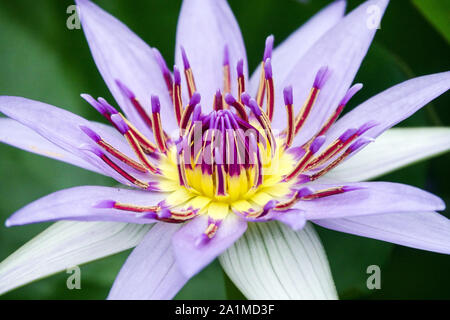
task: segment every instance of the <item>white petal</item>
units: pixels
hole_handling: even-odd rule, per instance
[[[80,222],[64,221],[55,223],[16,251],[0,264],[0,294],[1,294],[30,282],[50,275],[74,266],[120,252],[136,246],[151,227],[151,225],[142,225],[108,222]]]
[[[353,157],[329,173],[326,177],[332,180],[353,182],[366,180],[375,178],[389,172],[420,160],[428,158],[444,152],[450,150],[450,128],[394,128],[387,131],[383,134],[373,143],[369,145]]]
[[[276,222],[268,223],[252,223],[243,237],[239,240],[220,257],[220,261],[226,273],[247,298],[268,300],[283,299],[337,299],[337,295],[326,255],[319,239],[311,224],[307,223],[304,229],[295,232],[283,224]]]

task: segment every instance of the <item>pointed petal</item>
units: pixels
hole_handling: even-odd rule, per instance
[[[410,116],[422,107],[434,99],[447,91],[450,87],[450,71],[419,77],[409,80],[390,88],[375,96],[360,105],[337,121],[327,135],[327,140],[331,141],[347,129],[360,126],[369,121],[374,121],[379,124],[368,131],[367,136],[376,137],[386,130]]]
[[[167,194],[161,193],[115,188],[94,186],[82,186],[59,191],[51,194],[29,204],[12,215],[6,222],[6,226],[14,226],[40,222],[60,220],[101,221],[111,221],[135,223],[140,224],[151,223],[155,221],[140,214],[109,208],[94,208],[98,203],[105,200],[113,200],[121,203],[146,206],[151,206],[156,205],[167,197]]]
[[[326,177],[338,181],[345,181],[354,182],[372,179],[402,167],[413,163],[445,152],[450,149],[450,128],[433,128],[393,128],[388,130],[375,140],[376,141],[362,150],[356,155],[331,171]]]
[[[12,119],[0,118],[0,142],[34,153],[71,164],[85,169],[99,173],[103,173],[99,169],[88,162],[80,158],[50,142],[29,128]]]
[[[247,298],[252,300],[307,299],[337,299],[337,295],[329,267],[328,261],[320,240],[311,224],[307,223],[303,230],[296,232],[279,223],[272,222],[268,223],[251,223],[248,230],[241,239],[220,256],[220,262],[226,273]]]
[[[287,77],[290,72],[306,53],[326,31],[335,26],[337,22],[341,20],[345,12],[346,1],[341,0],[339,1],[334,1],[316,14],[308,21],[294,32],[278,46],[273,51],[271,62],[275,81],[276,90],[275,95],[281,94],[283,80]],[[258,88],[261,66],[259,66],[253,74],[250,80],[250,92],[256,94]],[[273,123],[273,127],[279,129],[283,129],[286,125],[285,117],[276,117]]]
[[[414,213],[397,213],[336,219],[315,220],[313,222],[323,227],[334,230],[394,243],[419,249],[442,253],[446,254],[450,254],[450,220],[440,214],[433,212],[416,212]]]
[[[373,15],[377,18],[381,19],[389,0],[368,0],[347,15],[316,42],[296,65],[285,79],[280,83],[278,92],[288,85],[293,85],[294,101],[297,113],[307,98],[317,72],[322,66],[327,66],[331,72],[331,76],[324,85],[305,125],[295,140],[295,145],[299,145],[315,134],[334,111],[352,83],[356,74],[377,30],[376,26],[368,25]],[[278,94],[277,105],[283,105],[282,95]],[[285,119],[285,114],[279,111],[278,116]],[[372,7],[376,8],[376,12],[370,11]]]
[[[121,135],[117,132],[112,127],[89,121],[70,112],[54,106],[40,102],[19,97],[5,96],[0,96],[0,112],[11,118],[32,129],[46,139],[67,151],[81,158],[95,166],[105,174],[114,177],[117,181],[127,184],[126,180],[116,174],[97,158],[91,156],[79,149],[80,145],[93,143],[80,128],[80,124],[93,129],[112,145],[121,151],[133,158],[132,152]]]
[[[130,102],[121,92],[115,81],[119,80],[132,90],[145,109],[150,113],[151,107],[150,100],[151,94],[159,95],[162,107],[167,109],[162,116],[166,129],[169,134],[177,128],[171,100],[160,68],[152,50],[147,44],[122,23],[89,0],[76,0],[80,15],[82,26],[96,64],[104,80],[115,99],[131,122],[148,135],[151,133],[140,118]]]
[[[0,265],[0,294],[1,294],[30,282],[64,270],[68,268],[108,256],[136,246],[151,227],[150,225],[142,225],[106,222],[77,222],[65,221],[56,223],[31,240],[3,261]]]
[[[245,231],[247,227],[247,223],[234,215],[228,215],[226,219],[221,223],[215,236],[208,242],[204,244],[197,245],[198,240],[206,229],[208,225],[208,217],[201,216],[186,224],[181,230],[177,232],[173,238],[173,247],[178,266],[183,274],[189,278],[193,276],[211,262],[219,255],[235,242]]]
[[[227,45],[229,50],[229,58],[231,73],[231,92],[236,92],[236,84],[237,78],[235,70],[237,63],[239,59],[244,59],[244,71],[248,67],[245,48],[239,26],[226,0],[205,1],[201,0],[184,0],[178,21],[176,41],[176,51],[175,60],[178,67],[183,68],[180,46],[184,47],[194,74],[196,86],[202,97],[203,106],[211,108],[215,91],[223,88],[223,70],[222,65],[225,45]],[[183,85],[186,89],[186,83],[184,79]],[[248,75],[246,71],[243,74]]]
[[[171,246],[171,239],[174,234],[180,227],[180,225],[161,223],[157,223],[147,234],[141,242],[133,251],[123,266],[117,277],[107,299],[114,300],[151,300],[172,299],[188,280],[178,269]]]
[[[314,200],[300,201],[296,204],[296,208],[305,211],[305,216],[307,220],[318,219],[325,219],[352,216],[366,215],[395,212],[399,213],[403,212],[406,214],[409,212],[426,211],[445,210],[445,203],[439,198],[427,192],[417,188],[403,184],[384,182],[362,182],[360,183],[351,183],[345,184],[346,187],[354,190],[343,193]],[[310,184],[314,190],[321,190],[344,185],[342,183],[338,185],[328,185]]]

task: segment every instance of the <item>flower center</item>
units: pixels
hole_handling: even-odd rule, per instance
[[[131,90],[117,79],[117,85],[135,109],[142,121],[153,133],[153,142],[132,125],[124,116],[102,98],[96,100],[89,96],[82,96],[93,106],[122,134],[134,152],[134,156],[115,148],[90,128],[84,126],[80,128],[98,145],[85,147],[96,155],[128,184],[145,190],[168,192],[167,198],[158,205],[143,207],[106,200],[98,204],[97,208],[112,208],[144,215],[149,218],[169,222],[183,222],[206,212],[209,218],[205,237],[209,239],[213,237],[221,221],[232,211],[249,219],[269,219],[268,212],[286,211],[299,201],[306,201],[354,190],[345,186],[321,190],[313,190],[303,184],[319,178],[335,167],[353,153],[373,140],[361,136],[376,124],[370,121],[359,128],[349,128],[333,141],[328,141],[328,147],[321,148],[327,140],[325,136],[339,116],[350,99],[363,85],[357,84],[350,88],[330,117],[324,122],[320,130],[301,146],[292,147],[295,137],[306,124],[316,101],[330,76],[330,72],[327,67],[319,68],[308,97],[296,115],[294,111],[292,87],[286,87],[283,92],[287,117],[287,127],[281,133],[273,132],[271,124],[274,114],[275,95],[271,61],[273,36],[267,38],[259,86],[255,99],[246,92],[242,58],[237,64],[237,91],[235,96],[231,93],[229,52],[226,45],[224,51],[222,88],[215,92],[212,112],[203,113],[200,104],[201,97],[196,88],[195,79],[185,50],[181,48],[189,102],[184,107],[181,86],[181,73],[175,65],[172,75],[159,52],[155,48],[155,55],[170,94],[179,131],[177,137],[170,137],[162,127],[160,102],[157,96],[151,96],[151,113],[147,113]]]

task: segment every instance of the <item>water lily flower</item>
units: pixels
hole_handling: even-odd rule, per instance
[[[0,111],[8,117],[0,120],[1,141],[26,150],[66,162],[110,177],[127,187],[82,186],[56,192],[32,203],[12,215],[5,225],[14,226],[47,221],[72,220],[55,224],[0,264],[0,292],[4,292],[46,275],[136,246],[119,273],[109,295],[110,299],[170,299],[196,274],[217,257],[228,275],[247,297],[264,299],[301,298],[336,299],[337,295],[324,251],[311,223],[336,230],[430,251],[450,254],[450,222],[436,211],[445,209],[443,201],[430,193],[402,184],[383,182],[361,182],[415,161],[450,149],[450,132],[447,128],[429,129],[389,129],[450,88],[450,72],[422,76],[399,84],[373,97],[340,118],[347,103],[363,86],[352,83],[377,29],[367,25],[369,6],[377,6],[381,15],[389,4],[387,0],[369,0],[345,15],[345,1],[335,1],[317,14],[275,49],[272,35],[267,38],[261,64],[252,76],[248,78],[246,53],[239,27],[226,1],[183,0],[177,29],[175,66],[171,72],[159,51],[147,45],[123,24],[88,0],[77,0],[82,26],[98,69],[121,110],[102,98],[95,99],[86,93],[81,96],[104,117],[108,125],[89,121],[57,107],[19,97],[0,96]]]

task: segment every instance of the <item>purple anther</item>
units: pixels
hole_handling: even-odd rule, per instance
[[[341,99],[340,105],[346,105],[351,98],[359,91],[362,89],[363,85],[360,83],[353,85],[347,92],[342,100]]]
[[[304,174],[300,174],[297,178],[296,180],[296,184],[303,184],[311,181],[311,180],[310,176]]]
[[[201,96],[198,92],[194,92],[190,100],[189,104],[190,106],[194,106],[198,104],[201,100]]]
[[[110,200],[103,200],[98,202],[91,207],[95,208],[104,209],[110,208],[114,208],[116,201]]]
[[[241,95],[241,101],[245,104],[243,105],[247,105],[248,107],[249,103],[249,102],[251,98],[250,94],[246,93],[248,92],[243,92]]]
[[[293,87],[291,86],[287,86],[289,87],[285,87],[283,91],[284,99],[285,104],[288,105],[292,105],[293,103]]]
[[[202,113],[202,109],[200,104],[198,104],[194,109],[192,117],[193,122],[200,121],[201,119]]]
[[[274,200],[270,200],[264,205],[262,214],[259,217],[265,216],[271,210],[276,207],[276,206],[278,203],[278,201]]]
[[[249,101],[248,106],[254,114],[258,117],[260,117],[262,114],[262,112],[255,99],[251,98]]]
[[[123,84],[120,80],[116,79],[115,81],[117,86],[118,86],[122,93],[123,94],[129,99],[135,99],[135,95],[128,87]]]
[[[225,97],[225,101],[228,105],[232,105],[236,103],[237,102],[236,100],[231,93],[227,93]]]
[[[310,195],[314,193],[314,190],[312,188],[308,187],[304,187],[300,189],[299,189],[297,193],[296,198],[299,199]]]
[[[160,109],[161,109],[160,105],[160,101],[157,95],[151,95],[151,99],[152,111],[154,113],[160,113]]]
[[[350,146],[348,150],[350,151],[348,152],[354,152],[366,146],[370,143],[374,141],[374,138],[362,137],[352,144]]]
[[[265,61],[264,67],[265,73],[265,78],[268,79],[272,79],[273,75],[272,72],[271,59],[269,58],[268,57]]]
[[[180,85],[181,83],[181,77],[180,72],[177,66],[174,66],[173,71],[174,78],[174,82],[176,85]]]
[[[95,132],[88,127],[83,125],[81,125],[79,126],[82,131],[93,140],[93,141],[98,142],[101,140],[101,137]]]
[[[310,150],[314,155],[320,148],[321,148],[324,143],[326,139],[326,137],[322,135],[314,139],[315,140],[311,143]]]
[[[181,48],[182,59],[184,67],[185,70],[190,69],[190,64],[186,54],[185,50],[183,46],[179,47]]]
[[[229,66],[230,64],[229,50],[228,45],[226,45],[224,46],[223,61],[223,66]]]
[[[237,61],[237,66],[236,68],[237,72],[237,76],[239,77],[243,77],[244,75],[244,63],[243,59],[239,59],[238,63]]]
[[[346,141],[351,137],[357,132],[357,129],[355,128],[349,128],[351,129],[347,129],[338,139],[342,142],[344,142]]]
[[[105,108],[108,113],[112,115],[114,114],[118,114],[119,112],[110,104],[103,98],[101,97],[99,97],[98,100],[103,107]]]
[[[169,209],[165,208],[162,208],[158,213],[158,217],[162,219],[167,219],[171,217],[172,215]]]
[[[357,186],[343,186],[342,189],[343,192],[348,192],[360,190],[366,189],[365,187]]]
[[[272,57],[272,53],[274,41],[274,37],[275,36],[271,35],[267,37],[265,43],[265,48],[264,52],[263,61],[267,61],[265,60]]]
[[[121,133],[122,134],[124,134],[129,131],[129,127],[124,120],[119,114],[116,114],[111,116],[111,120],[116,126]]]
[[[80,150],[87,151],[92,153],[99,157],[105,156],[101,149],[95,146],[94,146],[87,144],[83,144],[77,148]]]
[[[161,71],[165,77],[169,75],[170,75],[170,70],[169,70],[165,61],[158,49],[154,48],[152,48],[155,58],[161,70]]]
[[[374,121],[368,121],[359,128],[357,132],[358,135],[362,135],[363,134],[372,128],[378,125],[378,123]]]
[[[329,70],[328,66],[324,66],[320,68],[316,75],[313,86],[315,87],[313,88],[321,89],[330,76],[331,75],[331,71]]]
[[[91,95],[87,94],[81,94],[81,97],[92,106],[101,114],[103,115],[107,114],[107,111],[104,106],[92,97]]]
[[[203,233],[195,240],[195,247],[199,248],[205,245],[211,240],[207,235]]]

